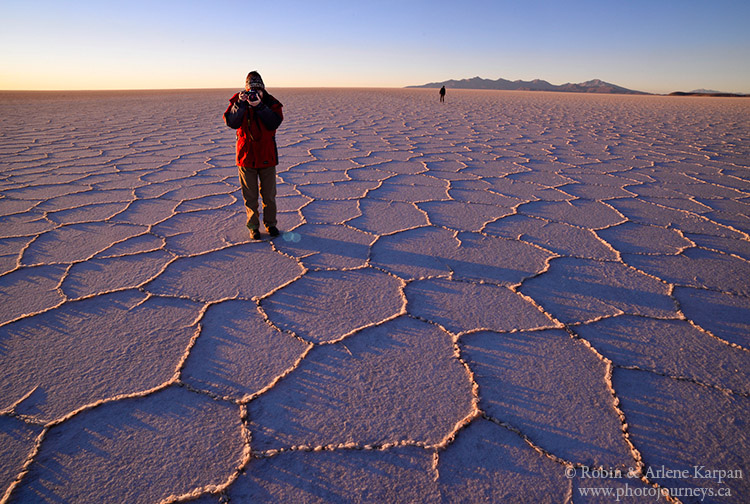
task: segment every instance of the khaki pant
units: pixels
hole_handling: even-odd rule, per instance
[[[263,219],[264,225],[268,228],[277,224],[276,217],[277,212],[276,201],[276,171],[275,167],[268,167],[260,169],[248,168],[239,167],[239,175],[245,207],[247,215],[247,227],[250,229],[259,229],[260,222],[258,208],[258,197],[260,193],[262,199]]]

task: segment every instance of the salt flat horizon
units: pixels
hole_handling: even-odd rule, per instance
[[[273,88],[268,90],[284,104],[285,119],[278,131],[279,238],[250,241],[234,163],[234,134],[221,120],[233,89],[0,93],[0,502],[609,502],[641,501],[743,503],[749,494],[750,434],[750,105],[743,99],[466,90],[450,90],[443,105],[434,89]]]
[[[183,88],[139,88],[105,89],[0,89],[0,95],[19,94],[27,93],[33,95],[47,93],[99,93],[103,94],[110,93],[128,93],[193,92],[238,91],[243,88],[241,84],[235,87]],[[425,88],[412,85],[402,86],[403,87],[370,86],[273,86],[274,90],[301,91],[338,91],[379,90],[383,91],[396,90],[417,90],[434,93],[435,88]],[[532,93],[585,95],[589,96],[602,95],[629,96],[629,94],[607,93],[585,93],[569,91],[535,90],[470,89],[448,87],[448,92],[469,92]],[[738,91],[720,91],[700,89],[688,92],[703,92],[707,95],[696,96],[692,98],[723,98],[728,99],[749,97],[750,94]],[[670,93],[681,92],[681,90],[676,89],[667,93],[647,92],[642,96],[652,96],[676,98],[680,95],[670,96]],[[719,96],[709,96],[716,92]],[[723,94],[729,94],[734,96],[720,96]]]

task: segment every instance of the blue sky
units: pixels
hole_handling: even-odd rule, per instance
[[[640,0],[556,1],[546,0],[384,1],[376,2],[275,0],[271,2],[207,1],[92,1],[0,0],[0,89],[71,89],[232,88],[241,86],[249,69],[260,70],[268,87],[346,86],[394,87],[475,76],[527,80],[539,78],[558,84],[597,78],[630,88],[657,93],[701,88],[750,93],[750,3],[746,0]]]

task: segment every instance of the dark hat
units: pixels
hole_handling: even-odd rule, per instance
[[[252,71],[247,75],[246,82],[246,87],[250,89],[259,89],[264,90],[265,88],[263,81],[260,75],[257,71]]]

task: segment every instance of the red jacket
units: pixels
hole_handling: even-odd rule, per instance
[[[250,106],[245,102],[239,102],[239,92],[230,98],[230,104],[224,114],[225,121],[228,126],[237,130],[236,143],[236,162],[238,167],[259,169],[278,165],[278,154],[275,136],[276,130],[283,120],[282,104],[272,96],[264,92],[261,104],[255,107]]]

